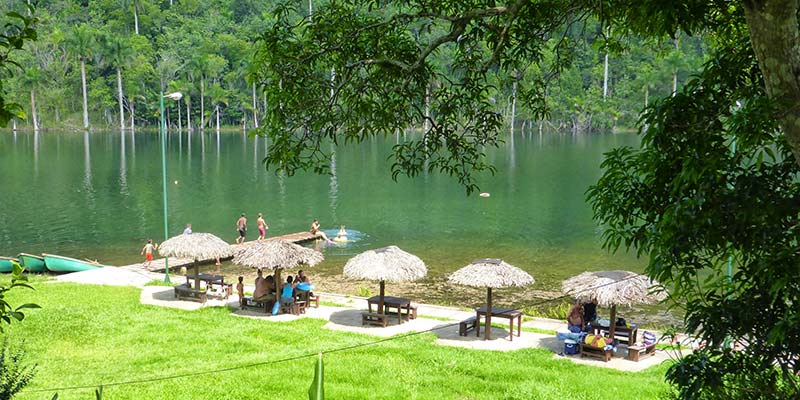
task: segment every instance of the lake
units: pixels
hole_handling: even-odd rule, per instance
[[[429,278],[421,284],[388,288],[447,303],[455,301],[453,295],[438,296],[436,288],[445,275],[479,258],[500,258],[533,274],[537,283],[522,295],[527,298],[558,290],[561,280],[587,270],[624,269],[641,272],[646,262],[627,254],[610,255],[600,247],[601,232],[585,199],[585,190],[599,178],[602,154],[619,145],[637,146],[640,138],[631,134],[580,135],[515,135],[499,147],[486,149],[487,159],[497,167],[497,173],[478,176],[480,191],[490,193],[490,197],[468,196],[452,177],[434,173],[392,181],[388,156],[394,143],[404,140],[403,135],[376,138],[360,143],[328,148],[334,153],[331,177],[302,173],[289,177],[266,170],[261,162],[270,143],[263,138],[251,138],[240,132],[169,133],[167,151],[168,217],[170,236],[181,233],[187,223],[192,223],[195,232],[210,232],[232,243],[237,235],[234,223],[242,212],[249,218],[248,240],[258,236],[255,221],[257,213],[263,213],[269,225],[269,236],[305,231],[316,217],[326,230],[335,230],[342,224],[363,234],[360,240],[343,247],[316,245],[325,253],[326,261],[309,272],[328,281],[331,291],[362,286],[374,292],[373,284],[342,283],[341,270],[347,259],[359,252],[392,244],[421,257],[429,267]],[[3,132],[0,136],[0,184],[4,191],[0,208],[0,255],[45,252],[98,260],[111,266],[141,262],[140,250],[147,238],[163,241],[162,168],[159,134],[153,131],[76,133],[72,132]],[[250,273],[225,262],[224,274]]]

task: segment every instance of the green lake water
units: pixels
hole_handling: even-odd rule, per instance
[[[336,276],[348,258],[364,250],[394,244],[421,257],[429,267],[430,283],[478,258],[501,258],[530,272],[536,279],[535,289],[556,291],[561,280],[587,270],[618,269],[641,271],[645,262],[627,254],[610,255],[600,247],[600,231],[585,200],[585,190],[599,178],[603,153],[618,145],[638,146],[638,137],[630,134],[517,136],[498,147],[486,149],[488,160],[497,167],[497,174],[479,176],[480,189],[492,197],[467,196],[454,179],[437,173],[391,181],[389,152],[399,137],[376,138],[359,144],[338,146],[335,151],[332,177],[303,173],[288,177],[266,171],[261,162],[270,143],[263,138],[251,138],[239,132],[224,132],[220,136],[208,131],[204,134],[169,133],[167,153],[169,235],[179,234],[189,222],[196,232],[211,232],[232,243],[236,237],[235,222],[242,211],[249,217],[248,240],[256,239],[255,216],[260,211],[266,216],[270,236],[307,230],[313,218],[318,218],[324,229],[336,229],[340,223],[365,234],[361,241],[342,247],[321,247],[327,260],[312,271],[316,274]],[[163,219],[160,140],[156,132],[37,133],[0,133],[0,188],[0,255],[45,252],[98,260],[111,266],[141,262],[139,251],[148,238],[163,241]]]

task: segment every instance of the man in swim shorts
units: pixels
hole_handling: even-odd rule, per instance
[[[236,239],[236,243],[239,244],[243,243],[245,241],[246,235],[247,225],[246,227],[247,221],[244,213],[242,213],[240,217],[237,221],[237,228],[239,235],[240,236]]]
[[[258,226],[259,236],[258,240],[261,240],[265,238],[266,230],[269,229],[261,213],[258,213],[257,226]]]
[[[145,263],[142,265],[146,268],[149,267],[153,258],[153,250],[157,249],[158,245],[153,243],[152,239],[149,239],[145,246],[143,248],[140,253],[141,255],[145,255]]]

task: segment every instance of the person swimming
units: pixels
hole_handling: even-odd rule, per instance
[[[347,232],[344,225],[341,225],[339,230],[336,236],[333,240],[333,241],[338,242],[346,242],[348,241]]]

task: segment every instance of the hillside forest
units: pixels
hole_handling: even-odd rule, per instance
[[[7,98],[23,106],[26,120],[13,120],[9,129],[133,129],[158,126],[160,93],[182,92],[183,96],[178,102],[167,98],[165,117],[170,128],[191,130],[258,127],[259,117],[269,105],[262,90],[252,83],[252,58],[261,33],[271,24],[275,1],[231,0],[29,0],[36,10],[38,39],[30,42],[15,56],[21,68],[12,68],[1,76]],[[517,90],[526,80],[539,78],[535,63],[513,76],[497,78],[493,85],[492,99],[510,126],[527,131],[538,130],[583,133],[634,128],[644,106],[658,98],[669,96],[681,87],[703,63],[705,48],[702,38],[680,36],[655,42],[626,36],[616,39],[613,32],[601,32],[609,40],[597,41],[600,24],[588,23],[572,27],[563,36],[574,43],[574,54],[567,55],[572,61],[559,79],[551,83],[547,96],[549,111],[546,119],[535,118],[522,100],[516,97]],[[20,0],[0,0],[0,11],[5,19],[8,12],[29,13]],[[311,0],[306,4],[295,4],[304,15],[325,4]],[[432,61],[449,59],[448,54],[440,53]]]

